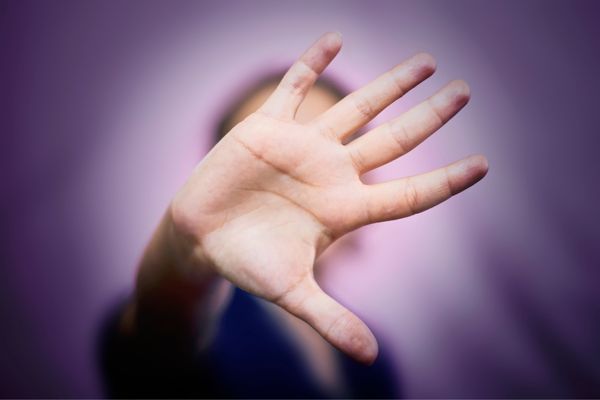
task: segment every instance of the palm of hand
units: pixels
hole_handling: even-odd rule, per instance
[[[198,248],[217,273],[241,288],[275,303],[307,322],[332,344],[361,361],[369,363],[377,356],[377,346],[374,337],[361,320],[323,292],[314,280],[313,269],[316,257],[337,238],[360,226],[377,221],[399,218],[431,207],[480,178],[484,169],[481,159],[471,160],[417,177],[378,185],[365,185],[360,178],[361,174],[394,158],[415,146],[467,102],[454,101],[447,110],[435,108],[435,101],[426,105],[433,113],[416,109],[411,118],[373,131],[369,136],[394,146],[373,156],[374,143],[366,135],[345,146],[342,141],[408,88],[427,76],[427,72],[406,77],[403,89],[402,80],[388,75],[343,100],[315,121],[304,125],[294,121],[293,115],[308,89],[339,48],[335,37],[325,35],[290,70],[276,91],[259,111],[251,115],[231,130],[201,163],[175,200],[179,227],[196,238]],[[387,85],[387,95],[378,94],[377,100],[366,100],[382,87],[385,79],[394,79],[394,85]],[[406,131],[410,123],[421,123],[422,133]],[[339,119],[354,112],[354,118]],[[401,124],[401,136],[395,134]]]
[[[357,226],[357,216],[366,210],[361,203],[360,189],[363,185],[345,148],[327,137],[323,133],[292,121],[282,121],[258,113],[252,115],[232,130],[209,157],[201,168],[215,172],[214,163],[228,166],[223,171],[223,178],[212,187],[205,187],[212,198],[228,199],[226,203],[215,204],[215,208],[205,211],[205,221],[213,220],[215,229],[205,235],[205,252],[215,259],[214,264],[220,273],[242,288],[270,300],[284,301],[298,283],[311,277],[315,258],[338,237]],[[210,200],[202,202],[208,206]],[[237,165],[232,171],[230,165]]]

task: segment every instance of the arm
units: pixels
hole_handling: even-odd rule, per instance
[[[174,344],[182,345],[182,351],[189,350],[189,346],[197,345],[204,346],[208,344],[214,330],[214,325],[226,302],[227,296],[231,289],[231,285],[214,272],[205,259],[195,252],[190,238],[178,230],[173,221],[172,208],[169,206],[145,251],[139,266],[137,274],[135,295],[128,307],[123,319],[123,327],[128,334],[136,334],[141,331]]]
[[[135,291],[126,304],[120,304],[104,323],[100,344],[100,361],[108,396],[117,398],[140,397],[167,397],[172,395],[174,390],[182,397],[213,397],[221,392],[215,390],[211,367],[203,360],[195,357],[199,345],[207,345],[217,317],[224,304],[225,297],[231,286],[228,282],[219,277],[201,262],[190,260],[189,240],[179,233],[173,223],[170,206],[162,219],[145,251],[138,268]]]

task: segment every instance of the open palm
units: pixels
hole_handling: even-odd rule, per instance
[[[434,59],[426,54],[418,54],[343,99],[323,114],[303,125],[295,120],[296,111],[319,75],[340,50],[342,40],[338,34],[330,33],[321,37],[290,69],[274,92],[260,109],[233,128],[202,161],[171,204],[176,227],[193,238],[195,253],[208,262],[213,270],[239,287],[275,303],[308,323],[333,345],[362,362],[371,363],[377,355],[377,343],[370,331],[361,320],[322,291],[314,280],[313,269],[316,259],[326,247],[343,235],[361,226],[380,221],[401,218],[430,208],[471,185],[484,176],[487,170],[486,158],[474,156],[427,174],[369,186],[361,181],[361,175],[408,152],[445,123],[469,100],[469,88],[464,82],[454,81],[430,98],[399,117],[346,144],[349,137],[391,103],[434,72]]]

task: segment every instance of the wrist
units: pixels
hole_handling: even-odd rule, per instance
[[[168,208],[144,253],[137,272],[134,303],[136,326],[150,331],[174,330],[186,335],[195,333],[198,313],[202,313],[205,304],[210,304],[216,288],[224,281],[217,275],[198,245],[191,236],[182,231],[174,222],[171,206]]]
[[[195,286],[201,287],[218,277],[195,237],[178,222],[172,202],[162,217],[161,221],[143,255],[138,272],[138,287],[147,285],[154,286],[161,282],[180,282],[180,284],[191,288]]]

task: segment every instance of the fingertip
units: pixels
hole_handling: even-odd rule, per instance
[[[341,48],[341,35],[336,32],[330,32],[323,34],[311,47],[310,46],[300,58],[308,67],[318,74],[321,74],[327,66],[335,57]]]
[[[413,61],[417,64],[422,68],[424,72],[430,75],[434,73],[437,68],[437,62],[433,55],[429,53],[425,52],[421,52],[412,57]]]
[[[471,91],[470,87],[467,82],[461,79],[457,79],[450,82],[447,87],[451,90],[452,96],[459,106],[463,106],[467,104],[470,99],[471,95]]]
[[[331,31],[333,32],[328,32],[323,35],[322,38],[325,42],[327,48],[331,49],[337,52],[341,47],[343,42],[343,38],[342,34],[338,31]]]
[[[340,42],[341,40],[342,42],[343,37],[342,33],[339,31],[331,31],[327,33],[327,34],[336,36]]]
[[[362,321],[355,314],[346,311],[334,318],[334,322],[326,330],[324,336],[328,341],[340,350],[362,364],[370,365],[376,360],[378,353],[378,344],[376,338],[366,324]]]
[[[450,181],[450,186],[451,194],[455,195],[465,190],[479,181],[486,175],[489,167],[487,159],[481,155],[472,155],[449,166],[447,170]]]
[[[379,350],[378,343],[374,335],[366,325],[362,324],[362,329],[355,331],[349,340],[349,344],[344,350],[360,363],[367,365],[372,365],[377,358]]]
[[[363,354],[362,362],[367,365],[369,366],[373,364],[376,360],[378,356],[379,350],[378,343],[374,336],[371,334],[372,337],[369,344],[365,350]]]
[[[484,177],[487,173],[489,169],[489,163],[487,158],[484,155],[478,154],[470,157],[470,162],[475,173],[478,178],[478,180]]]

